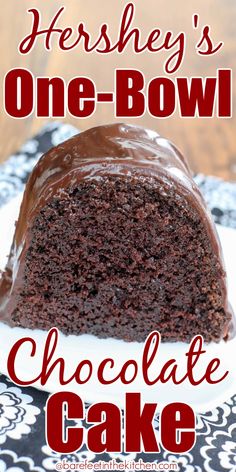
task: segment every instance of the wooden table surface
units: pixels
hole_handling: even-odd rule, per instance
[[[1,81],[8,70],[14,67],[27,67],[37,76],[62,76],[67,80],[75,76],[88,75],[96,82],[98,90],[107,91],[112,87],[115,67],[126,67],[137,68],[143,71],[147,79],[163,74],[162,68],[163,56],[147,53],[136,55],[129,49],[122,55],[114,54],[102,56],[95,53],[87,54],[78,49],[68,52],[62,52],[55,46],[50,54],[43,49],[42,43],[38,43],[31,53],[23,56],[18,53],[17,48],[20,41],[30,30],[31,18],[26,9],[33,6],[41,9],[43,20],[42,25],[46,27],[53,15],[61,5],[66,5],[66,10],[59,24],[66,26],[76,26],[79,22],[84,21],[89,31],[95,35],[101,23],[107,21],[114,38],[117,31],[122,10],[127,2],[122,0],[85,0],[44,1],[40,0],[10,0],[2,6],[0,21],[0,31],[1,49],[0,72]],[[172,0],[168,2],[164,0],[136,0],[136,16],[133,24],[139,26],[145,36],[153,27],[161,27],[164,31],[171,29],[176,33],[183,29],[188,35],[188,47],[184,65],[178,75],[197,76],[214,76],[217,68],[229,67],[236,70],[236,0],[230,0]],[[181,119],[176,112],[171,118],[162,120],[153,118],[147,114],[140,119],[128,121],[153,128],[176,143],[179,148],[186,154],[194,171],[217,175],[227,179],[236,180],[236,121],[234,113],[232,119]],[[33,115],[27,119],[17,120],[6,116],[1,102],[0,131],[1,135],[0,148],[0,162],[4,160],[45,123],[46,119],[38,119]],[[199,13],[202,24],[210,23],[216,42],[223,40],[225,44],[221,53],[206,59],[198,56],[192,52],[198,36],[192,29],[192,13]],[[81,129],[96,125],[115,121],[111,104],[100,104],[92,117],[84,120],[79,120],[68,116],[65,120]],[[233,99],[235,105],[236,91],[234,86]]]

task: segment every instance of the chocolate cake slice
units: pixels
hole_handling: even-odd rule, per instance
[[[89,333],[102,338],[112,337],[129,341],[143,341],[152,330],[159,330],[164,341],[190,341],[195,334],[202,334],[207,342],[229,338],[232,317],[227,300],[225,273],[219,244],[215,229],[200,193],[192,178],[189,168],[183,157],[172,144],[154,132],[140,127],[113,124],[90,129],[52,149],[42,157],[32,173],[25,191],[8,265],[3,275],[0,289],[1,319],[15,326],[31,328],[48,329],[55,326],[67,334],[78,334]]]

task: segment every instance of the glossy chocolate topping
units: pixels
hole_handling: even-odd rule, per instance
[[[86,179],[99,179],[105,176],[114,175],[130,178],[141,178],[151,176],[174,187],[175,191],[184,196],[197,211],[208,233],[213,250],[218,255],[220,263],[223,265],[220,245],[215,228],[200,192],[192,178],[190,170],[182,155],[169,141],[160,137],[156,132],[139,127],[121,124],[112,124],[91,129],[81,133],[47,152],[40,160],[33,171],[26,186],[11,252],[6,270],[2,278],[0,289],[0,317],[9,322],[15,305],[15,292],[22,279],[24,270],[24,256],[30,241],[28,241],[29,230],[33,223],[35,217],[50,199],[64,189]],[[221,281],[226,313],[230,311],[227,299],[226,280],[224,275]]]

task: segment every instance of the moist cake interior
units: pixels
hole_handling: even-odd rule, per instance
[[[17,295],[17,305],[12,316],[15,325],[45,329],[56,326],[66,334],[92,334],[102,338],[113,337],[129,341],[143,341],[152,330],[160,330],[163,341],[190,341],[194,334],[201,333],[206,341],[219,341],[229,316],[223,309],[221,278],[224,274],[217,257],[213,252],[206,229],[196,209],[188,203],[186,196],[178,194],[174,186],[150,177],[131,178],[119,176],[104,176],[97,179],[84,180],[68,188],[59,190],[37,215],[32,224],[30,235],[31,242],[26,254],[23,283]]]

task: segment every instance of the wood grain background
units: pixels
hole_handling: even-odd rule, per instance
[[[114,69],[118,67],[130,67],[142,69],[147,79],[162,74],[163,55],[144,53],[140,55],[133,54],[129,48],[123,55],[114,54],[102,56],[95,53],[85,54],[79,49],[69,52],[61,52],[55,44],[52,52],[45,52],[40,41],[32,52],[24,57],[16,51],[20,41],[30,30],[31,18],[26,9],[34,6],[41,10],[43,17],[42,26],[47,26],[52,16],[60,6],[65,5],[66,11],[60,21],[61,26],[76,26],[79,22],[84,21],[88,29],[95,37],[100,24],[105,21],[109,23],[112,35],[115,39],[121,13],[127,1],[119,0],[52,0],[48,1],[36,0],[8,0],[1,9],[0,30],[1,49],[0,72],[1,82],[8,69],[15,67],[27,67],[36,75],[45,76],[61,75],[67,80],[77,75],[87,75],[95,81],[98,90],[104,91],[112,89]],[[145,36],[153,27],[160,27],[165,31],[170,28],[175,32],[185,30],[188,35],[188,46],[184,66],[178,75],[199,76],[215,75],[216,67],[231,67],[234,71],[236,67],[236,0],[230,0],[153,0],[136,0],[136,17],[134,24],[140,27]],[[235,113],[232,119],[180,119],[177,114],[166,120],[156,120],[147,114],[139,120],[128,120],[156,129],[162,134],[172,140],[187,156],[194,171],[217,175],[227,179],[236,180],[236,128]],[[46,119],[36,119],[33,115],[27,119],[16,120],[7,116],[1,102],[0,130],[1,134],[0,149],[0,161],[4,161],[12,152],[45,123]],[[194,46],[200,34],[192,29],[192,13],[199,13],[202,25],[207,23],[211,24],[216,43],[222,39],[225,44],[220,54],[207,59],[194,54]],[[65,120],[84,130],[91,126],[114,121],[112,104],[100,104],[92,117],[85,120],[77,120],[69,116]],[[235,106],[236,90],[234,85],[233,100]]]

